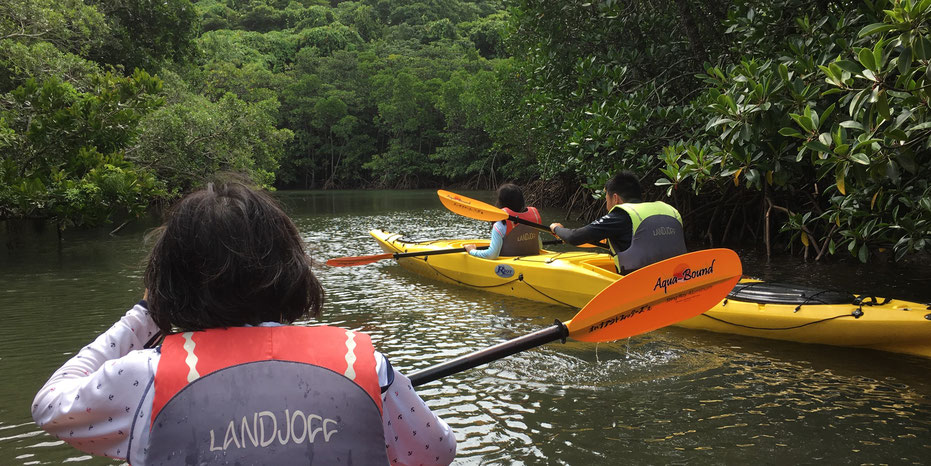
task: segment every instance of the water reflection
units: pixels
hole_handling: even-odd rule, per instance
[[[866,350],[807,345],[671,328],[611,344],[555,343],[423,386],[418,392],[454,427],[459,443],[458,464],[577,464],[760,463],[923,463],[931,447],[931,382],[927,377],[931,360]],[[360,267],[329,268],[322,264],[327,258],[381,253],[366,231],[381,227],[420,239],[484,237],[490,225],[457,217],[441,208],[433,192],[341,192],[281,194],[316,259],[315,269],[328,290],[323,322],[367,331],[397,367],[409,372],[551,325],[553,319],[570,319],[575,311],[429,281],[404,270],[391,260]],[[34,393],[58,364],[111,323],[139,298],[145,225],[134,225],[114,238],[101,231],[68,233],[61,249],[54,248],[54,233],[34,237],[0,255],[0,311],[5,319],[0,331],[0,372],[17,375],[0,378],[0,464],[58,464],[70,460],[91,464],[116,464],[111,460],[89,457],[40,432],[29,419],[28,406]],[[931,302],[931,292],[914,269],[880,266],[870,269],[799,263],[793,258],[767,265],[758,253],[742,251],[746,270],[764,278],[804,284],[836,284],[832,288],[859,290]],[[490,193],[468,193],[488,201]]]

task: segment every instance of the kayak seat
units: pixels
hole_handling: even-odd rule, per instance
[[[804,305],[809,304],[853,304],[856,298],[853,294],[848,292],[827,290],[786,284],[763,282],[751,282],[749,283],[738,283],[729,294],[727,299],[738,301],[766,304]]]

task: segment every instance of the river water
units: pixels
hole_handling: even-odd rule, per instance
[[[668,464],[927,463],[931,455],[931,359],[875,351],[774,341],[669,327],[624,341],[607,344],[554,343],[422,386],[418,392],[454,429],[459,443],[456,464]],[[361,267],[329,268],[322,262],[331,257],[381,253],[367,232],[374,227],[407,234],[410,239],[486,237],[490,225],[445,212],[433,191],[284,192],[279,195],[298,225],[317,264],[315,269],[328,291],[322,322],[366,331],[397,368],[408,372],[506,340],[572,317],[575,310],[436,283],[411,274],[389,260]],[[141,295],[141,275],[147,247],[143,238],[149,226],[137,221],[111,237],[107,230],[67,231],[59,247],[54,232],[25,227],[16,236],[0,229],[0,317],[0,464],[120,464],[116,461],[86,455],[43,433],[31,420],[29,410],[33,395],[56,367],[117,320]],[[931,268],[800,263],[799,258],[781,258],[770,263],[752,249],[739,249],[746,274],[766,279],[931,302]],[[545,219],[561,220],[559,211],[543,211]],[[465,193],[490,202],[491,193]]]

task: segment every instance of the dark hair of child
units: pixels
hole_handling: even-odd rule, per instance
[[[201,190],[186,196],[170,209],[165,223],[155,232],[157,238],[150,254],[144,276],[150,312],[154,321],[165,335],[174,331],[196,331],[212,328],[254,325],[264,322],[290,323],[306,315],[318,317],[324,298],[323,288],[310,269],[311,264],[296,226],[274,199],[264,192],[253,190],[240,183],[226,183]]]
[[[641,199],[641,188],[639,180],[635,174],[629,171],[621,171],[607,181],[605,188],[607,194],[617,194],[626,201],[637,199]]]
[[[497,191],[497,207],[505,207],[519,213],[526,210],[524,197],[521,190],[517,185],[511,183],[507,183],[500,186]]]

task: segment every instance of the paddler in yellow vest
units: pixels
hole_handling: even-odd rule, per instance
[[[500,256],[522,256],[539,254],[542,246],[538,230],[530,226],[506,220],[502,220],[495,223],[492,228],[490,246],[486,249],[477,251],[475,243],[463,245],[470,255],[486,259],[495,259]],[[526,206],[524,197],[521,190],[516,184],[507,183],[500,186],[497,191],[497,201],[496,205],[512,216],[538,224],[542,223],[542,217],[536,208]]]
[[[684,241],[681,216],[675,208],[661,201],[642,202],[639,178],[629,171],[622,171],[609,180],[605,185],[607,214],[586,226],[576,229],[569,229],[558,223],[551,223],[550,230],[557,236],[569,244],[596,243],[607,239],[618,273],[626,274],[645,266],[687,252]]]

